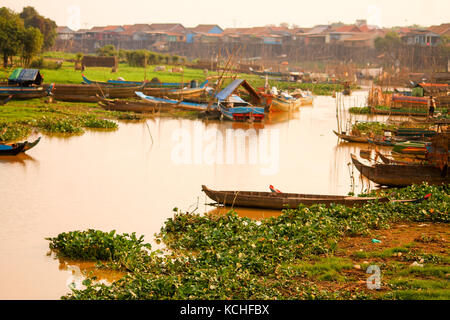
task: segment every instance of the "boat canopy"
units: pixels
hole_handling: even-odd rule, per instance
[[[29,86],[33,84],[37,85],[41,85],[43,81],[43,78],[38,69],[30,69],[16,68],[11,74],[8,80],[8,84],[16,84],[22,86]]]
[[[236,79],[232,82],[225,88],[216,95],[216,99],[223,101],[228,99],[235,91],[239,86],[241,86],[249,93],[252,98],[252,102],[258,104],[260,103],[260,97],[256,91],[246,80],[242,79]]]

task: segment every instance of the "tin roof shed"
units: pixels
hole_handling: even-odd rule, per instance
[[[37,85],[41,85],[43,82],[43,78],[38,69],[30,69],[16,68],[11,74],[8,80],[8,84],[16,84],[22,86],[29,86],[34,84]]]

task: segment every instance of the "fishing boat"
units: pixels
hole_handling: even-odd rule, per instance
[[[25,152],[33,148],[34,147],[40,142],[41,138],[42,137],[38,137],[35,141],[31,142],[26,141],[24,142],[25,146],[23,152]]]
[[[218,107],[213,104],[210,106],[205,103],[200,103],[178,100],[162,98],[151,96],[146,95],[142,92],[136,92],[135,94],[143,100],[149,104],[152,104],[157,107],[166,107],[174,109],[175,108],[187,110],[192,111],[205,111],[208,109],[214,109]]]
[[[5,98],[5,103],[12,99],[12,98],[17,99],[28,99],[39,98],[47,96],[51,94],[55,84],[51,84],[47,86],[43,85],[44,86],[34,86],[26,87],[14,85],[0,86],[0,98]]]
[[[318,204],[324,204],[328,206],[332,204],[340,204],[348,206],[362,205],[370,201],[388,202],[389,198],[365,197],[353,197],[347,196],[325,195],[304,194],[271,192],[245,191],[220,191],[212,190],[203,185],[202,186],[202,191],[211,199],[221,205],[236,207],[248,207],[266,209],[275,209],[279,210],[287,208],[296,208],[300,205],[304,205],[308,206]]]
[[[427,151],[427,146],[431,144],[427,142],[405,141],[407,142],[403,142],[397,143],[395,144],[392,150],[392,152],[403,154],[416,154],[421,155],[426,153]]]
[[[365,143],[367,143],[369,138],[368,136],[361,136],[347,135],[345,132],[339,133],[333,130],[333,131],[339,138],[348,142]]]
[[[25,152],[31,149],[37,145],[40,142],[41,138],[41,136],[34,141],[32,142],[25,141],[25,142],[9,144],[0,144],[0,155],[3,154],[1,151],[7,152],[3,155],[15,155],[21,152]],[[12,152],[12,154],[8,154],[8,151]],[[14,152],[18,151],[17,152],[17,153]]]
[[[16,155],[24,151],[25,145],[25,143],[19,143],[14,145],[0,144],[0,156],[7,156]]]
[[[107,80],[106,82],[102,81],[97,81],[88,79],[83,73],[82,78],[85,84],[91,84],[109,85],[130,86],[139,86],[152,87],[175,88],[179,88],[189,86],[192,84],[187,82],[183,83],[160,82],[158,78],[154,78],[150,81],[137,81],[115,80]]]
[[[136,91],[142,91],[142,86],[103,86],[97,85],[69,84],[57,84],[54,89],[53,94],[54,98],[57,100],[73,102],[98,102],[99,99],[98,96],[112,99],[117,98],[130,98],[134,97]]]
[[[254,89],[248,83],[248,82],[242,79],[237,79],[232,82],[215,96],[217,100],[217,107],[224,118],[234,121],[249,121],[259,122],[263,120],[265,115],[264,112],[264,107],[257,107],[246,101],[234,93],[238,87],[242,86],[252,96],[254,101],[260,102],[260,97]]]
[[[50,95],[54,87],[54,84],[46,85],[43,84],[43,78],[38,69],[30,69],[18,68],[13,70],[13,71],[9,77],[7,83],[0,85],[0,98],[6,98],[5,103],[11,98],[18,99],[27,99],[40,98],[45,96]]]
[[[367,178],[379,185],[385,186],[400,187],[408,186],[414,184],[420,184],[424,182],[431,184],[443,184],[450,183],[450,175],[446,167],[445,170],[441,170],[435,166],[431,165],[413,164],[404,164],[400,165],[394,164],[380,164],[366,165],[359,161],[355,155],[351,153],[352,162],[360,173]]]
[[[288,112],[298,110],[298,109],[302,104],[302,100],[299,98],[289,97],[283,96],[279,96],[277,97],[272,97],[271,101],[270,111],[275,112]]]

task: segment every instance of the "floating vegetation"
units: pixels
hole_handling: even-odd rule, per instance
[[[372,133],[378,135],[383,135],[385,130],[396,130],[398,126],[394,125],[390,125],[378,122],[357,122],[352,126],[352,130],[355,132],[359,131],[362,134],[368,134]]]
[[[66,118],[50,118],[44,117],[37,122],[37,127],[44,132],[49,133],[60,133],[79,134],[84,132],[78,121],[76,119]]]
[[[92,128],[105,129],[114,130],[118,128],[118,124],[110,120],[104,119],[100,119],[92,115],[89,116],[85,116],[81,117],[81,122],[83,127],[88,128]]]
[[[350,109],[349,107],[349,112],[353,114],[370,114],[371,112],[371,108],[369,107],[351,107]]]
[[[16,123],[0,122],[0,141],[14,141],[26,137],[31,133],[32,129],[28,126],[24,124]]]
[[[224,215],[204,215],[176,212],[173,218],[168,219],[157,237],[157,242],[164,242],[169,250],[165,256],[158,251],[149,251],[151,247],[133,234],[116,235],[114,231],[109,233],[93,230],[68,232],[50,239],[50,248],[60,254],[71,258],[108,261],[105,267],[126,269],[128,273],[121,279],[109,285],[98,283],[86,278],[83,289],[74,289],[62,299],[356,299],[379,298],[385,293],[363,290],[321,289],[315,281],[349,281],[342,273],[351,268],[351,263],[348,259],[328,258],[337,251],[339,241],[344,237],[368,235],[375,230],[388,229],[392,223],[408,221],[449,223],[450,186],[431,186],[423,185],[380,192],[396,199],[407,199],[420,198],[431,192],[431,199],[419,203],[371,202],[361,207],[331,206],[317,205],[284,210],[282,215],[258,221],[239,217],[232,211]],[[437,266],[439,272],[427,273],[427,277],[434,276],[433,281],[444,281],[443,266]],[[402,277],[419,274],[401,267],[397,270]],[[424,257],[430,262],[442,263],[442,259],[429,255]],[[310,265],[305,262],[323,257],[318,264]],[[401,293],[389,294],[393,298],[403,298]],[[404,259],[410,261],[418,257],[411,254]]]

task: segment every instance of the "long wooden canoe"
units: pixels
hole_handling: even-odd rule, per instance
[[[39,98],[44,97],[50,95],[54,87],[54,83],[49,85],[23,87],[12,85],[0,86],[0,98],[4,98],[8,99],[10,97],[17,99],[28,99]]]
[[[273,209],[296,208],[302,204],[308,206],[316,204],[324,204],[328,206],[332,204],[342,204],[347,206],[362,205],[370,201],[388,202],[389,198],[361,197],[340,196],[332,195],[318,195],[306,194],[284,193],[267,192],[247,191],[220,191],[212,190],[203,185],[202,186],[202,191],[210,198],[220,204],[237,207],[248,207],[268,209]]]
[[[397,165],[393,164],[383,164],[365,165],[358,160],[354,154],[351,154],[352,161],[356,168],[362,175],[379,185],[399,187],[408,186],[414,184],[421,184],[422,182],[426,182],[430,184],[439,184],[450,183],[450,175],[447,168],[444,172],[432,165],[408,164]]]
[[[54,89],[53,95],[56,100],[66,101],[81,102],[98,102],[98,96],[114,99],[115,98],[130,98],[135,96],[135,91],[142,91],[142,86],[100,86],[95,84],[93,85],[61,84],[57,84]]]
[[[365,143],[369,142],[368,141],[368,137],[366,136],[356,136],[348,135],[343,133],[339,133],[333,130],[333,131],[337,136],[343,140],[350,142]]]
[[[144,100],[139,100],[133,99],[134,100],[123,99],[107,99],[99,97],[98,103],[102,108],[106,110],[126,112],[147,113],[154,113],[160,111],[164,111],[173,109],[173,107],[164,105],[160,105],[157,103]]]
[[[136,91],[141,91],[148,96],[163,97],[171,98],[176,99],[200,99],[202,95],[204,95],[206,91],[206,87],[192,88],[184,88],[180,89],[168,88],[159,88],[145,87],[141,90]]]

